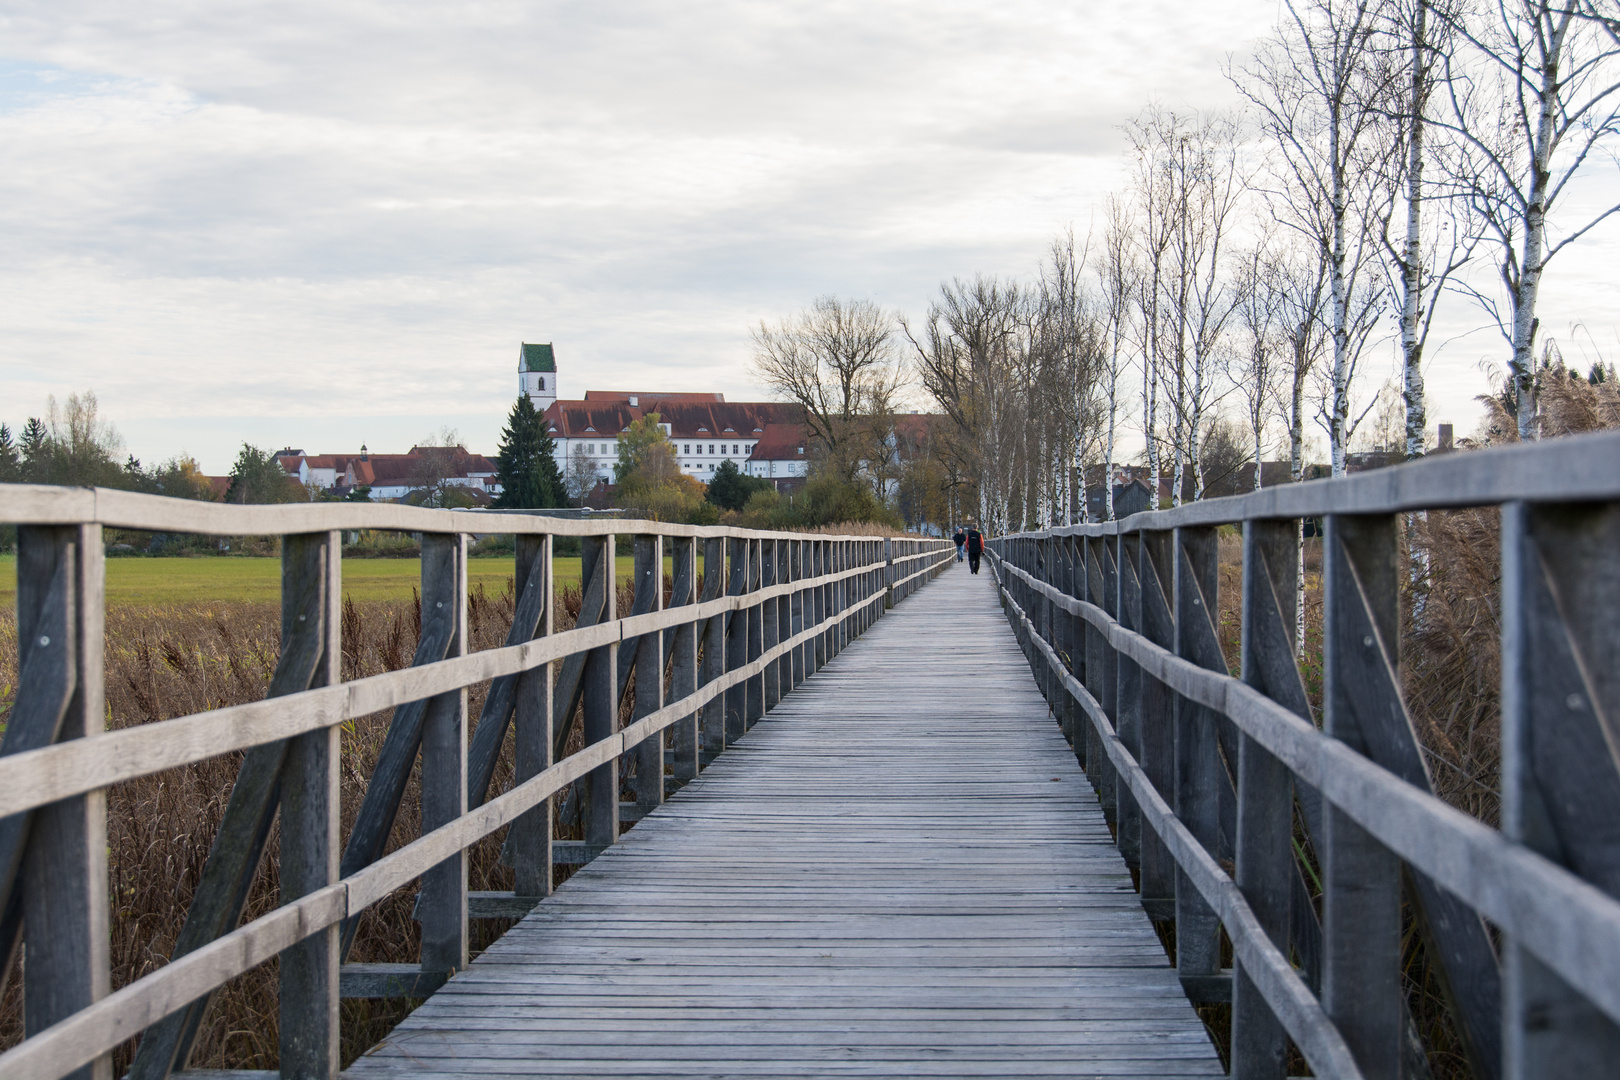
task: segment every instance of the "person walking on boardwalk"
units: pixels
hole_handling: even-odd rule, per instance
[[[983,548],[983,539],[976,527],[970,526],[966,534],[966,550],[971,574],[978,575]]]
[[[957,562],[962,562],[964,558],[964,547],[966,540],[966,536],[961,526],[958,526],[953,538],[957,554]]]

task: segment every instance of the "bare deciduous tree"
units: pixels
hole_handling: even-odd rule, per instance
[[[1103,491],[1105,520],[1115,520],[1113,497],[1117,423],[1121,405],[1121,379],[1129,335],[1134,285],[1140,274],[1132,246],[1133,225],[1127,205],[1118,196],[1110,196],[1107,208],[1108,217],[1103,239],[1103,259],[1099,271],[1102,295],[1102,322],[1104,366],[1101,376],[1104,405]]]
[[[823,463],[845,481],[854,482],[863,469],[888,461],[892,453],[893,417],[906,376],[894,341],[895,319],[889,312],[868,300],[822,296],[801,314],[770,327],[763,320],[753,332],[753,369],[775,394],[804,407],[809,430],[821,450]]]
[[[599,466],[595,458],[585,452],[583,443],[575,443],[570,450],[567,464],[563,472],[565,491],[570,501],[576,506],[582,507],[599,482]]]
[[[1237,285],[1237,314],[1243,337],[1225,352],[1230,365],[1228,374],[1242,400],[1253,453],[1253,489],[1263,487],[1262,469],[1266,429],[1271,419],[1278,390],[1278,375],[1286,364],[1286,335],[1279,326],[1285,301],[1286,280],[1263,240],[1247,253],[1239,267]]]
[[[1474,12],[1447,15],[1446,22],[1456,41],[1445,58],[1451,113],[1442,123],[1464,141],[1470,151],[1448,179],[1479,215],[1498,253],[1500,276],[1508,298],[1505,313],[1494,297],[1478,289],[1473,294],[1497,324],[1512,351],[1510,363],[1519,438],[1537,438],[1535,339],[1538,327],[1536,308],[1543,276],[1552,258],[1620,208],[1618,201],[1551,236],[1550,221],[1575,179],[1620,131],[1620,83],[1615,62],[1620,59],[1615,4],[1579,0],[1493,0]]]
[[[1230,75],[1238,90],[1257,108],[1263,130],[1279,147],[1267,186],[1262,190],[1277,220],[1319,249],[1328,271],[1330,330],[1334,356],[1324,408],[1335,476],[1344,474],[1346,450],[1355,425],[1350,418],[1352,387],[1361,353],[1377,320],[1381,296],[1364,281],[1374,252],[1374,216],[1371,210],[1385,147],[1376,136],[1375,124],[1387,110],[1393,78],[1387,65],[1377,65],[1375,35],[1378,29],[1373,0],[1285,0],[1287,16],[1276,32],[1258,48],[1251,65]]]
[[[1380,221],[1388,292],[1399,319],[1406,457],[1415,458],[1424,454],[1427,416],[1423,368],[1424,351],[1436,311],[1454,276],[1470,261],[1482,233],[1466,201],[1448,197],[1449,187],[1441,188],[1440,214],[1432,213],[1431,163],[1443,174],[1455,171],[1458,161],[1456,136],[1445,127],[1436,127],[1430,116],[1443,83],[1442,53],[1450,40],[1449,20],[1461,0],[1398,0],[1387,8],[1383,33],[1385,55],[1391,67],[1389,110],[1382,123],[1387,150],[1381,157],[1385,169],[1376,189],[1372,215]]]

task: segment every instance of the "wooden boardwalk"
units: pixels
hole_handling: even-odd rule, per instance
[[[998,605],[989,571],[972,578],[961,564],[903,603],[764,718],[744,739],[497,942],[349,1069],[350,1077],[781,1077],[1220,1076],[1223,1070],[1131,887],[1091,791],[1049,713]]]

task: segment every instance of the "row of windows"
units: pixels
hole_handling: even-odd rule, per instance
[[[752,451],[753,443],[746,444],[730,444],[729,453],[733,455],[741,455],[745,450]],[[683,444],[683,454],[689,455],[693,454],[692,444]],[[708,444],[707,453],[712,455],[716,453],[716,444]],[[719,454],[728,454],[727,444],[719,444]],[[698,454],[704,453],[704,444],[696,444]]]
[[[730,444],[729,455],[740,455],[746,451],[752,451],[753,443],[746,444]],[[602,443],[601,448],[601,453],[609,456],[616,454],[616,443]],[[586,444],[584,453],[595,456],[598,452],[598,444]],[[682,454],[693,455],[693,444],[683,444]],[[716,454],[716,444],[707,444],[707,453],[711,455]],[[727,444],[719,444],[718,454],[728,454]],[[704,444],[696,444],[698,454],[704,454]]]

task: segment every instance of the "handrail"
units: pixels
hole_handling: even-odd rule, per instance
[[[1400,895],[1413,902],[1476,1072],[1483,1076],[1566,1076],[1571,1062],[1609,1059],[1620,1044],[1620,858],[1611,841],[1620,804],[1620,770],[1603,719],[1620,716],[1620,692],[1605,666],[1620,632],[1615,592],[1620,558],[1620,433],[1611,432],[1454,456],[1338,479],[995,539],[987,544],[1000,595],[1042,687],[1100,793],[1123,852],[1138,868],[1144,902],[1175,922],[1183,981],[1222,975],[1231,987],[1233,1077],[1275,1077],[1290,1037],[1319,1076],[1395,1075],[1413,1038],[1400,985]],[[1435,796],[1399,688],[1400,516],[1417,510],[1503,503],[1503,830],[1491,828]],[[1325,518],[1323,577],[1324,730],[1313,724],[1293,655],[1294,597],[1299,579],[1300,516]],[[1229,674],[1217,641],[1217,525],[1243,523],[1243,673]],[[1321,926],[1292,843],[1299,813],[1323,879]],[[1234,949],[1234,972],[1217,973],[1204,935],[1223,925]],[[1481,917],[1502,934],[1501,964]]]
[[[424,948],[422,972],[449,974],[466,962],[466,849],[504,827],[518,849],[518,898],[534,903],[550,891],[551,863],[587,859],[619,835],[619,764],[633,765],[638,814],[664,799],[666,743],[677,757],[673,783],[685,782],[843,646],[948,564],[953,550],[945,540],[811,535],[621,520],[594,521],[383,506],[221,506],[101,490],[0,485],[0,521],[19,524],[18,613],[23,673],[0,758],[0,914],[22,889],[22,864],[47,866],[67,917],[21,919],[29,952],[30,1036],[0,1056],[0,1076],[47,1080],[92,1062],[145,1029],[132,1077],[162,1077],[185,1065],[188,1021],[214,989],[276,955],[282,956],[282,1073],[333,1076],[338,1063],[335,1041],[341,928],[367,907],[417,878],[438,953]],[[176,531],[283,535],[283,651],[268,699],[103,733],[99,688],[103,525]],[[212,852],[176,954],[167,965],[108,995],[105,845],[61,845],[60,814],[83,836],[95,835],[100,795],[110,785],[237,751],[247,753],[220,835]],[[341,529],[406,529],[423,533],[423,640],[413,667],[342,683],[334,662],[340,629]],[[421,753],[425,827],[418,840],[336,875],[336,769],[329,766],[345,721],[394,707],[389,739],[405,748],[404,769]],[[466,532],[519,535],[515,584],[545,589],[543,603],[523,603],[508,645],[472,654],[466,650]],[[470,770],[462,688],[500,679],[517,680],[515,695],[490,694],[481,723],[515,727],[520,765],[511,788],[476,805],[463,778]],[[282,848],[283,906],[237,928],[242,883],[253,874],[252,814],[268,829],[279,791],[284,834],[310,838]],[[582,536],[582,611],[574,629],[552,633],[552,537]],[[579,785],[586,850],[553,857],[551,799]],[[614,536],[635,536],[635,604],[618,612]],[[585,748],[552,763],[553,724],[582,700]],[[624,727],[617,722],[627,678],[614,664],[657,667]],[[17,922],[0,919],[0,960],[10,955]],[[674,561],[674,600],[663,606],[664,551]],[[706,579],[701,598],[696,586],[700,544]],[[430,794],[441,806],[436,820],[426,820]],[[512,712],[487,715],[497,698]]]

